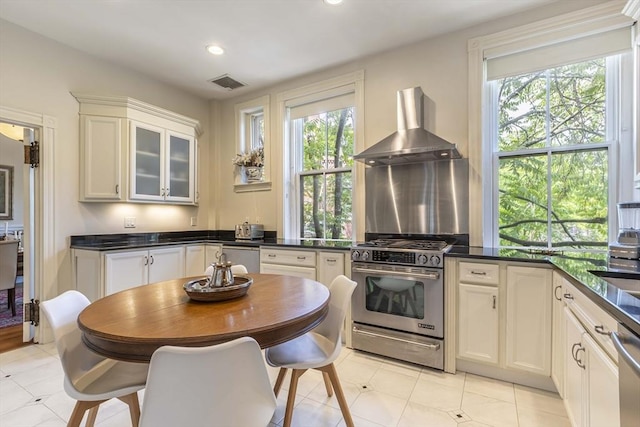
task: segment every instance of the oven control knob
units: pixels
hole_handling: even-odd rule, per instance
[[[369,251],[363,251],[362,256],[361,254],[361,259],[364,261],[368,260],[370,256],[370,255]]]
[[[436,266],[440,264],[441,260],[439,256],[435,256],[435,255],[431,257],[431,261],[432,265]]]
[[[427,263],[428,261],[428,257],[426,255],[422,254],[418,256],[418,264],[422,264],[423,265]]]
[[[358,250],[354,250],[351,255],[352,259],[352,260],[356,261],[359,260],[360,256],[360,252]]]

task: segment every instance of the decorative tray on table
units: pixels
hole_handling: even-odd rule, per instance
[[[209,278],[205,277],[187,282],[182,286],[189,297],[194,300],[199,301],[212,302],[223,301],[241,297],[245,295],[253,281],[253,279],[249,277],[239,275],[235,275],[232,285],[217,287],[209,286]]]

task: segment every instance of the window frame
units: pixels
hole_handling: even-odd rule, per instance
[[[632,19],[621,14],[619,6],[611,3],[606,3],[486,36],[474,38],[468,41],[469,97],[469,155],[470,169],[476,173],[470,174],[469,184],[470,190],[470,206],[482,206],[478,214],[470,215],[470,245],[475,246],[495,246],[494,227],[497,223],[493,185],[495,174],[491,133],[495,130],[487,126],[495,113],[489,107],[490,94],[486,82],[486,65],[485,58],[490,55],[504,55],[517,52],[521,52],[560,42],[579,38],[596,33],[609,31],[624,27],[630,27],[633,23]],[[611,158],[620,159],[618,168],[624,170],[628,167],[625,163],[633,150],[630,132],[622,132],[612,147]],[[610,180],[610,205],[628,194],[631,182],[627,183],[618,176]],[[630,114],[620,118],[621,129],[631,129],[632,121]],[[609,234],[616,228],[617,216],[610,209]]]
[[[269,190],[271,186],[270,178],[271,174],[270,143],[270,96],[266,95],[261,97],[240,103],[235,105],[236,133],[236,153],[248,152],[260,146],[255,144],[255,140],[258,136],[254,129],[254,117],[261,115],[264,123],[264,129],[262,145],[264,149],[263,181],[256,183],[242,183],[240,176],[236,173],[234,188],[236,192],[241,191]]]
[[[278,234],[287,239],[299,239],[301,226],[300,215],[299,183],[296,178],[296,170],[301,170],[301,156],[299,152],[299,147],[292,146],[292,132],[289,114],[290,108],[346,94],[353,93],[354,99],[353,107],[354,137],[354,154],[364,149],[363,137],[364,133],[363,124],[361,119],[364,115],[364,70],[351,73],[280,93],[277,98],[279,131],[278,140],[282,141],[282,184],[279,188],[278,198],[280,207],[279,217],[281,221],[278,228]],[[364,166],[354,162],[352,170],[352,213],[353,241],[357,240],[358,233],[364,234],[364,217],[358,218],[356,214],[364,210],[364,192],[355,191],[359,182],[364,183]]]

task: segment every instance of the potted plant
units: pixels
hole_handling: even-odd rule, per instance
[[[264,155],[264,151],[263,147],[259,147],[248,152],[237,154],[233,160],[233,164],[240,167],[243,179],[243,182],[257,182],[261,181],[263,177]]]

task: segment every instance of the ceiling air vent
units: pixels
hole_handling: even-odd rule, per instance
[[[245,86],[245,84],[238,81],[232,78],[226,74],[209,80],[210,82],[228,90],[231,90]]]

